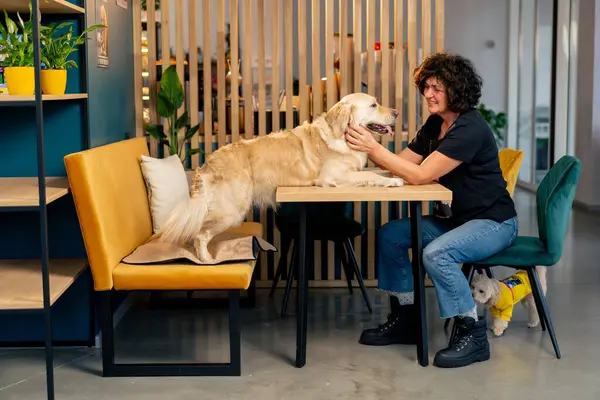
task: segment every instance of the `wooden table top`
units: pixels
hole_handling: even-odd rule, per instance
[[[341,202],[376,201],[452,201],[452,191],[439,184],[415,185],[406,184],[401,187],[320,187],[313,186],[305,187],[278,187],[276,194],[276,202],[333,202],[337,201]]]

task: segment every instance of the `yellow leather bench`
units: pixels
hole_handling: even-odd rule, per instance
[[[121,263],[122,259],[152,236],[152,223],[147,192],[140,165],[141,155],[148,155],[146,138],[133,138],[67,155],[64,160],[84,241],[97,295],[101,321],[103,357],[103,376],[241,375],[239,316],[240,291],[250,287],[256,261],[211,266],[200,266],[174,263],[150,265],[132,265]],[[114,364],[114,343],[111,304],[111,298],[115,291],[148,290],[207,290],[229,290],[230,362],[222,364]],[[234,231],[256,236],[262,236],[262,226],[257,223],[244,223]]]

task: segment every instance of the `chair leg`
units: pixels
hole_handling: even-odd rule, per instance
[[[287,254],[291,245],[292,237],[287,235],[283,237],[282,250],[280,254],[280,259],[277,268],[269,294],[269,298],[273,297],[275,289],[276,289],[283,270],[287,267]]]
[[[357,279],[364,299],[370,314],[372,311],[372,306],[364,284],[363,278],[356,257],[352,244],[351,238],[346,238],[344,243],[345,247],[347,253],[351,264],[353,265],[355,273]]]
[[[285,288],[284,297],[282,305],[281,314],[282,319],[285,316],[290,295],[291,291],[291,286],[293,281],[296,276],[296,268],[298,253],[297,248],[295,243],[292,248],[292,257],[289,270]]]
[[[533,294],[538,312],[540,316],[540,321],[544,318],[552,343],[557,358],[560,359],[561,355],[558,344],[553,325],[551,319],[549,309],[546,298],[542,291],[537,272],[535,266],[527,269],[529,278],[531,282]]]
[[[344,246],[341,242],[335,242],[335,253],[340,257],[343,270],[345,274],[348,288],[351,295],[353,294],[352,280],[354,273],[353,269],[349,267],[348,258]]]

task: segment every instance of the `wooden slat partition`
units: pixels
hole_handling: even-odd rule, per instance
[[[252,83],[252,60],[253,50],[252,46],[253,36],[252,16],[253,4],[247,0],[242,0],[241,3],[243,12],[242,13],[244,31],[242,35],[243,41],[243,52],[242,63],[243,71],[242,75],[243,79],[244,113],[244,131],[246,139],[251,139],[254,135],[254,117],[253,106]]]
[[[320,7],[321,7],[321,0],[312,0],[312,33],[311,37],[312,41],[312,105],[313,115],[319,115],[323,110],[323,92],[321,82],[320,52],[322,39]]]
[[[270,0],[269,5],[271,12],[271,40],[272,44],[271,51],[271,63],[272,67],[271,72],[271,99],[272,121],[272,130],[277,130],[281,127],[279,103],[281,68],[279,68],[280,54],[280,40],[282,29],[281,8],[280,6],[281,2]],[[272,233],[274,246],[279,249],[281,248],[281,235],[273,220],[273,212],[271,212],[271,224],[267,224],[267,231]],[[272,271],[269,276],[273,277],[275,272],[275,268],[280,261],[281,253],[277,252],[269,263],[268,268]],[[265,277],[262,279],[266,280],[269,278]]]
[[[297,4],[298,6],[298,60],[306,60],[307,56],[307,40],[306,36],[307,34],[306,30],[307,24],[307,7],[306,0],[298,0]],[[299,73],[299,88],[300,110],[299,109],[300,124],[309,120],[309,111],[310,111],[307,87],[307,67],[306,62],[300,62],[298,67]]]
[[[285,42],[285,91],[286,95],[285,98],[286,102],[285,106],[286,112],[285,111],[286,121],[286,129],[291,129],[294,127],[293,116],[293,67],[294,60],[293,47],[293,5],[292,1],[284,1],[284,20]]]
[[[353,27],[354,61],[354,92],[363,92],[362,84],[361,55],[363,51],[362,34],[363,36],[362,30],[363,24],[362,20],[363,12],[363,0],[354,0],[353,17]],[[361,264],[362,260],[362,237],[356,237],[354,240],[354,247],[357,259]],[[353,216],[356,221],[362,221],[362,202],[353,202]]]
[[[242,75],[243,79],[244,117],[244,135],[246,139],[250,139],[254,137],[254,99],[252,89],[253,82],[252,75],[253,43],[253,11],[254,5],[250,1],[241,0],[243,24],[243,48],[242,65],[243,71]],[[254,215],[253,210],[249,210],[246,218],[249,222],[254,220]]]
[[[408,15],[407,19],[408,23],[408,71],[411,75],[417,65],[417,58],[418,54],[417,43],[417,0],[407,0]],[[412,76],[410,76],[408,86],[408,141],[412,140],[416,134],[417,128],[417,89],[412,81]]]
[[[143,91],[142,58],[142,53],[141,49],[142,43],[142,37],[141,33],[142,29],[141,20],[141,4],[137,2],[132,3],[133,21],[133,33],[134,41],[133,45],[134,63],[134,93],[137,94],[134,100],[135,104],[134,105],[136,110],[142,108],[142,103],[143,99],[142,95]],[[143,137],[144,133],[144,122],[143,113],[136,113],[135,118],[135,137]]]
[[[325,20],[325,50],[326,62],[325,66],[326,84],[326,106],[329,110],[337,101],[337,94],[336,96],[337,89],[334,72],[334,61],[333,57],[334,51],[334,23],[335,19],[334,10],[334,2],[330,0],[325,0],[326,5]]]
[[[258,44],[258,107],[258,136],[266,136],[266,79],[265,75],[266,71],[265,58],[265,0],[257,0],[256,17],[257,22]],[[267,276],[268,270],[267,257],[260,257],[260,264],[261,276]],[[267,221],[267,214],[266,210],[260,210],[260,221]],[[263,237],[267,238],[267,224],[263,224]]]
[[[188,27],[189,49],[193,50],[189,52],[189,62],[188,66],[189,74],[189,95],[188,97],[189,105],[188,109],[190,118],[190,125],[195,127],[199,122],[199,102],[198,61],[198,52],[194,50],[198,47],[197,30],[197,0],[188,0]],[[190,142],[191,149],[195,149],[199,148],[199,135],[194,135]],[[191,162],[191,169],[197,169],[199,162],[198,157],[192,157]]]
[[[161,0],[161,40],[162,72],[164,72],[170,65],[171,54],[170,43],[170,7],[171,3],[170,0]],[[165,145],[163,150],[168,154],[169,150],[167,145]]]
[[[349,76],[350,54],[347,54],[347,48],[346,43],[348,35],[348,0],[340,0],[339,9],[339,16],[340,20],[339,24],[340,28],[339,42],[338,46],[339,50],[340,78],[340,98],[342,98],[349,93],[349,81],[353,78]]]
[[[422,10],[421,8],[422,16],[421,31],[422,55],[423,59],[431,54],[431,0],[422,0]],[[425,122],[429,115],[428,107],[426,101],[422,101],[422,116],[421,125]]]
[[[382,0],[380,4],[380,15],[381,29],[380,33],[381,53],[382,66],[381,73],[382,81],[379,83],[381,88],[381,104],[386,107],[391,107],[392,105],[390,99],[390,86],[383,77],[390,77],[390,53],[389,49],[390,35],[390,0]],[[381,226],[389,221],[389,202],[381,202],[380,207],[380,220]],[[388,135],[384,135],[381,142],[383,146],[389,149],[390,138]]]
[[[218,1],[216,9],[216,34],[217,44],[216,48],[217,54],[217,100],[218,122],[218,146],[221,147],[226,144],[225,135],[226,137],[226,92],[225,81],[226,77],[225,56],[225,1]]]
[[[183,24],[183,0],[174,0],[175,10],[175,26],[176,38],[175,45],[176,65],[176,69],[180,82],[184,83],[184,59]],[[178,109],[178,116],[182,115],[185,109],[185,104],[181,104],[183,105]]]
[[[156,32],[155,3],[151,1],[147,3],[147,56],[148,74],[149,104],[148,111],[150,123],[157,123],[159,122],[157,110],[157,95],[152,95],[158,91],[157,82],[157,70],[155,66],[158,56],[157,51]],[[150,140],[150,153],[155,156],[158,152],[158,142],[155,140]]]
[[[399,114],[395,128],[395,140],[394,145],[396,153],[400,151],[402,147],[402,139],[404,115],[404,110],[403,106],[404,102],[404,62],[405,58],[404,43],[404,0],[394,0],[394,43],[395,65],[394,78],[395,76],[395,107]]]
[[[231,53],[231,57],[229,62],[231,74],[230,84],[231,86],[231,141],[236,143],[239,139],[240,130],[239,117],[240,112],[239,105],[239,92],[238,90],[239,70],[239,0],[230,0],[230,31]]]
[[[444,41],[444,37],[445,24],[444,26],[445,18],[445,0],[436,0],[435,9],[435,48],[436,52],[444,51],[445,46]]]
[[[203,103],[204,109],[203,113],[204,121],[204,152],[208,154],[212,153],[212,133],[213,129],[212,106],[212,99],[211,95],[212,89],[211,78],[212,80],[211,68],[212,64],[211,57],[211,39],[210,18],[211,0],[202,0],[202,12],[203,64]]]
[[[142,107],[148,108],[149,122],[158,121],[156,112],[157,68],[165,69],[173,62],[182,80],[188,76],[185,109],[189,112],[191,125],[201,122],[201,131],[189,142],[190,147],[204,149],[204,153],[193,156],[189,165],[194,168],[203,163],[207,154],[227,143],[264,135],[283,127],[290,129],[332,107],[340,97],[352,92],[366,92],[377,96],[382,105],[393,107],[399,112],[395,139],[381,138],[381,144],[398,153],[415,134],[428,115],[426,105],[421,103],[411,76],[421,57],[444,49],[444,0],[162,0],[160,6],[161,46],[163,53],[157,54],[154,2],[148,2],[147,21],[148,50],[139,57],[147,57],[150,99],[143,102]],[[377,284],[375,253],[378,229],[391,218],[389,203],[352,202],[349,213],[365,228],[365,234],[354,239],[354,249],[365,281],[370,287]],[[316,265],[309,273],[317,282],[310,285],[321,287],[347,286],[333,243],[314,242],[314,247],[308,246]],[[249,213],[248,220],[259,220],[265,227],[265,237],[280,248],[280,233],[275,226],[273,210]],[[263,258],[257,272],[261,288],[270,283],[282,253],[275,253]],[[150,140],[152,155],[167,154],[158,152],[156,141]],[[407,212],[404,206],[397,210],[403,218]],[[298,86],[298,94],[293,96],[294,78]],[[380,54],[375,51],[375,41],[380,41]],[[168,27],[175,23],[173,39]],[[230,35],[228,49],[226,39],[228,23]],[[174,49],[175,60],[171,61],[170,47]],[[236,86],[241,73],[241,87]],[[282,104],[286,111],[282,121]],[[200,58],[196,50],[200,42]],[[185,47],[185,36],[190,46]]]

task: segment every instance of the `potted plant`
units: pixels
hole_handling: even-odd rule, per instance
[[[501,149],[504,145],[504,138],[503,131],[507,124],[507,117],[505,113],[501,112],[497,113],[494,111],[486,107],[486,105],[482,103],[477,108],[478,111],[487,122],[489,125],[495,137],[496,143],[498,148]]]
[[[58,23],[51,23],[46,26],[41,26],[41,59],[46,68],[41,71],[41,83],[43,94],[61,95],[65,93],[67,80],[67,69],[73,67],[78,68],[77,63],[68,57],[74,52],[78,50],[77,47],[83,43],[87,38],[86,34],[105,25],[100,24],[92,25],[86,29],[78,36],[73,36],[73,21]],[[60,31],[68,26],[68,30],[61,34]]]
[[[5,9],[4,11],[6,28],[0,23],[0,55],[4,56],[3,63],[8,91],[10,95],[33,95],[35,90],[34,68],[33,65],[33,27],[31,17],[31,2],[29,6],[30,12],[30,19],[26,22],[23,21],[19,13],[17,13],[18,23],[9,18]]]
[[[188,156],[201,152],[200,149],[192,149],[182,154],[185,147],[185,143],[195,135],[199,129],[199,124],[192,126],[188,126],[189,122],[189,116],[187,110],[178,118],[177,111],[182,106],[184,99],[184,93],[182,84],[177,74],[175,66],[170,66],[163,72],[160,82],[160,89],[157,95],[157,109],[159,116],[165,119],[168,134],[165,134],[163,125],[159,124],[146,124],[145,128],[148,133],[162,145],[167,145],[169,148],[169,155],[177,155],[184,164]],[[184,130],[183,134],[179,133]]]

